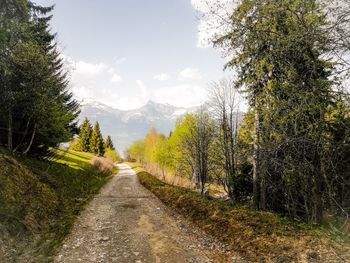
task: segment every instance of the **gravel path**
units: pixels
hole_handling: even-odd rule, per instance
[[[209,249],[203,247],[201,241],[192,234],[193,230],[178,226],[176,218],[168,212],[166,207],[151,193],[140,184],[134,171],[127,164],[118,164],[119,174],[113,178],[87,206],[76,221],[71,233],[65,240],[61,249],[55,258],[55,262],[73,263],[80,262],[116,262],[121,263],[162,262],[191,262],[195,263],[214,262],[222,262],[217,259],[217,254]]]

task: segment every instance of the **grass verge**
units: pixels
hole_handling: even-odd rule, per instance
[[[164,183],[145,171],[139,170],[138,175],[141,184],[152,192],[164,203],[178,212],[208,233],[225,243],[233,250],[252,262],[350,262],[350,241],[349,237],[341,233],[335,233],[330,230],[291,221],[269,212],[259,212],[240,207],[236,207],[226,202],[204,196],[185,188],[174,186]]]
[[[117,171],[113,169],[107,170],[103,167],[94,166],[92,160],[94,156],[87,153],[69,151],[55,150],[56,157],[49,160],[44,161],[18,156],[9,155],[4,152],[0,153],[0,200],[0,234],[3,238],[0,243],[0,262],[51,262],[54,254],[71,228],[76,217],[84,206],[112,176]]]

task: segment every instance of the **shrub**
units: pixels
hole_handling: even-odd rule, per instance
[[[121,158],[119,154],[116,150],[113,150],[109,148],[106,148],[104,156],[105,157],[113,162],[120,162],[121,160]]]
[[[109,159],[101,157],[96,157],[91,160],[92,165],[96,167],[99,171],[106,175],[108,175],[112,173],[114,168],[114,166],[113,162]]]
[[[78,138],[76,138],[71,141],[69,149],[75,151],[81,151],[82,149],[81,150],[80,139]]]

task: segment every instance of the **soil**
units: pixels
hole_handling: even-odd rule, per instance
[[[158,263],[187,262],[198,263],[221,262],[241,262],[232,258],[228,259],[223,247],[217,242],[186,222],[164,205],[150,192],[139,184],[136,173],[127,164],[118,164],[119,172],[85,208],[76,221],[71,233],[68,235],[54,261],[67,263],[86,262],[106,262],[131,263],[154,262]]]

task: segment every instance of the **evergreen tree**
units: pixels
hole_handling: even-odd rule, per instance
[[[1,3],[0,20],[0,79],[1,83],[0,96],[0,127],[7,127],[0,130],[0,144],[7,146],[9,150],[41,156],[45,155],[50,147],[55,147],[58,143],[70,140],[76,129],[76,118],[79,112],[77,102],[73,99],[72,94],[68,89],[68,83],[67,74],[55,42],[55,34],[51,34],[49,22],[52,16],[48,14],[53,10],[53,7],[44,7],[38,6],[27,0],[7,0]]]
[[[13,91],[14,86],[11,83],[14,72],[11,68],[11,64],[13,59],[12,54],[14,46],[22,40],[26,29],[29,16],[29,12],[27,6],[27,1],[11,0],[4,1],[1,1],[0,6],[0,81],[1,85],[0,94],[0,127],[6,127],[6,133],[0,134],[0,139],[7,137],[6,141],[3,139],[0,143],[5,144],[10,151],[13,151],[14,118],[13,114],[15,111],[14,107],[16,103],[16,99],[19,94]]]
[[[216,39],[215,44],[226,49],[230,55],[230,62],[226,65],[238,71],[238,86],[247,92],[249,102],[255,114],[253,166],[253,199],[257,209],[271,209],[295,216],[300,216],[317,223],[321,222],[324,209],[322,189],[326,188],[324,171],[327,166],[325,145],[327,145],[327,129],[326,114],[333,107],[334,99],[331,88],[332,83],[328,78],[335,66],[325,59],[328,55],[333,41],[326,32],[328,22],[317,1],[267,0],[242,0],[230,18],[230,32]]]
[[[88,152],[90,151],[90,141],[92,134],[92,127],[88,118],[85,118],[85,119],[80,128],[79,139],[79,147],[81,151]]]
[[[40,117],[37,124],[34,122],[38,127],[37,138],[38,143],[32,146],[36,147],[33,151],[40,151],[39,145],[45,145],[45,148],[52,147],[60,142],[69,140],[73,134],[77,129],[76,127],[77,123],[76,119],[80,111],[78,103],[73,99],[73,95],[68,86],[69,82],[66,70],[55,41],[55,34],[50,32],[50,22],[52,17],[49,13],[53,11],[53,6],[47,7],[39,6],[29,1],[29,7],[31,11],[31,16],[29,32],[33,37],[33,41],[44,53],[48,63],[46,83],[44,83],[47,91],[47,95],[40,112]]]
[[[112,140],[110,136],[107,136],[105,143],[105,147],[112,150],[115,150]]]
[[[102,135],[100,129],[99,123],[97,122],[96,122],[91,136],[90,143],[90,150],[91,152],[100,156],[102,156],[103,155],[105,151],[105,147]]]

